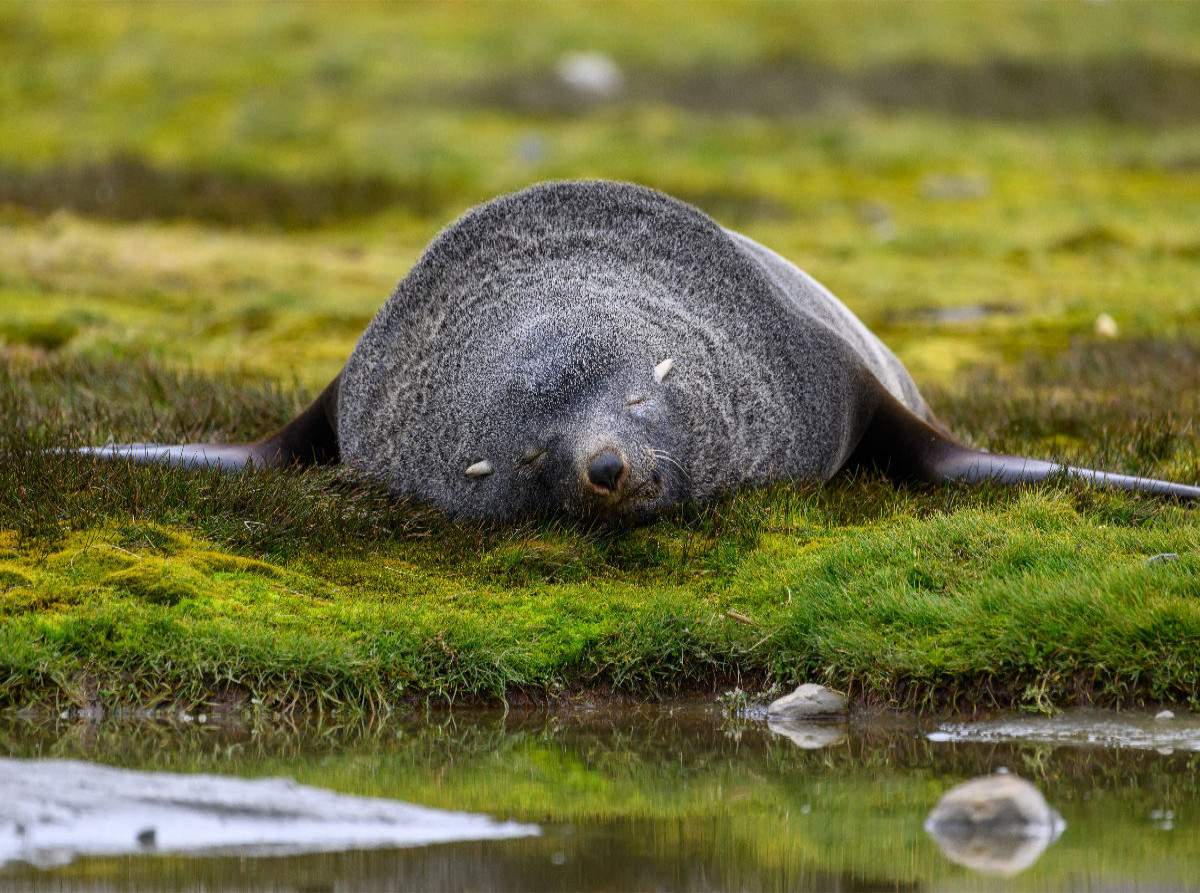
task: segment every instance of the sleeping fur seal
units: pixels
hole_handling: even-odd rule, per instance
[[[233,467],[345,461],[405,496],[418,497],[456,516],[506,518],[542,510],[615,522],[642,521],[683,500],[705,500],[736,485],[784,479],[827,479],[849,465],[872,464],[912,481],[1037,482],[1062,473],[1100,484],[1189,500],[1200,499],[1200,488],[975,451],[958,444],[934,416],[901,363],[840,301],[800,269],[747,237],[722,228],[697,209],[651,189],[610,182],[559,182],[539,185],[476,207],[437,236],[366,329],[342,371],[309,409],[274,435],[250,445],[120,445],[88,450],[96,455],[145,461]]]

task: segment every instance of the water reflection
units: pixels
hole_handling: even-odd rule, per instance
[[[0,758],[0,863],[21,861],[42,867],[67,864],[82,854],[118,854],[164,852],[235,853],[258,856],[352,849],[410,846],[461,840],[508,838],[538,834],[538,826],[494,821],[487,817],[418,807],[390,800],[343,795],[277,778],[249,780],[210,774],[144,772],[73,760],[25,760]]]
[[[981,832],[954,834],[945,834],[931,831],[931,835],[947,858],[956,863],[982,874],[1005,876],[1015,876],[1034,864],[1056,837],[1050,834],[1038,834],[1030,836],[1012,835],[999,835]]]
[[[946,856],[954,862],[983,873],[1009,876],[1017,874],[1034,864],[1049,845],[1058,839],[1065,827],[1062,816],[1048,804],[1040,791],[1031,783],[1007,772],[979,777],[956,785],[944,794],[925,822],[925,828]]]
[[[837,724],[768,719],[767,724],[770,731],[790,740],[799,747],[806,750],[813,750],[838,745],[845,742],[847,734],[845,724]]]
[[[543,826],[542,837],[274,858],[196,858],[160,855],[86,858],[48,871],[14,864],[0,869],[2,889],[543,889],[941,889],[1122,888],[1136,878],[1141,886],[1190,888],[1200,876],[1200,855],[1190,848],[1200,798],[1195,752],[1063,747],[1053,742],[929,740],[928,729],[902,717],[836,727],[839,737],[816,749],[803,749],[762,722],[727,720],[705,704],[631,710],[558,713],[470,713],[394,718],[376,723],[313,722],[288,729],[269,722],[231,724],[17,722],[0,718],[0,755],[86,759],[142,770],[204,772],[251,777],[287,775],[307,784],[358,795],[395,799],[435,808],[492,814]],[[1071,830],[1013,880],[983,875],[948,858],[922,826],[939,797],[955,784],[1003,767],[1033,781],[1063,814]]]

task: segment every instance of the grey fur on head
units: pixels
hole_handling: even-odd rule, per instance
[[[336,424],[341,457],[402,494],[415,495],[457,515],[509,517],[540,508],[614,520],[641,520],[682,499],[703,499],[743,481],[829,477],[847,461],[885,390],[923,419],[932,417],[898,360],[830,293],[794,266],[743,235],[724,230],[697,209],[647,188],[608,182],[564,182],[539,185],[473,209],[438,235],[366,330],[341,374]],[[624,465],[619,488],[588,486],[588,462],[614,453]]]

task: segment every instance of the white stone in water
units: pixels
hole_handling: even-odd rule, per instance
[[[787,738],[802,749],[813,750],[836,745],[846,741],[846,724],[833,724],[826,722],[802,722],[791,720],[782,720],[768,719],[768,728],[771,732]]]
[[[41,866],[64,864],[86,854],[130,854],[150,851],[266,855],[419,845],[461,840],[496,839],[539,834],[538,826],[496,821],[486,816],[426,808],[387,799],[352,796],[298,784],[287,778],[248,779],[213,775],[131,771],[76,761],[0,759],[0,864],[22,861]]]
[[[661,383],[672,370],[675,365],[675,361],[671,358],[667,358],[655,366],[654,371],[654,375],[657,381]]]
[[[483,460],[473,464],[467,468],[465,474],[469,477],[483,477],[492,474],[494,469],[489,460]]]
[[[956,826],[988,829],[998,832],[1025,835],[1031,830],[1051,828],[1060,820],[1056,812],[1048,805],[1040,791],[1028,781],[1009,772],[978,777],[957,785],[945,793],[927,820],[926,827],[952,828]]]
[[[790,694],[777,699],[768,706],[768,717],[772,719],[789,720],[808,720],[824,718],[829,719],[843,717],[849,712],[846,697],[819,684],[802,684]]]
[[[1041,793],[1033,784],[1012,774],[1007,773],[978,777],[958,785],[946,792],[925,822],[925,828],[948,858],[977,871],[1001,875],[1012,875],[1032,865],[1049,844],[1056,841],[1066,824],[1057,811],[1050,807]]]
[[[1156,721],[1168,721],[1172,720],[1176,717],[1173,712],[1169,710],[1163,710],[1158,713],[1154,717]]]

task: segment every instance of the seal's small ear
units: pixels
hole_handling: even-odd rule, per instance
[[[675,361],[671,358],[667,358],[654,367],[654,375],[657,381],[661,383],[672,370],[675,365]]]

